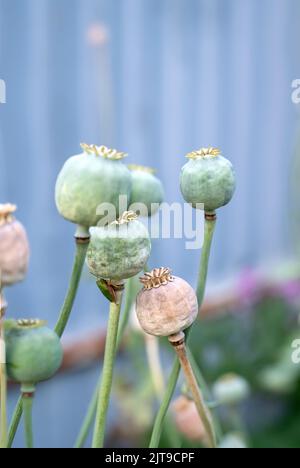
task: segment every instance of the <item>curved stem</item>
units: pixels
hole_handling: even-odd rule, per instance
[[[67,292],[60,314],[58,321],[55,328],[57,335],[61,338],[67,325],[73,306],[76,296],[82,272],[89,243],[89,235],[86,229],[78,226],[75,236],[76,244],[76,250],[72,273]],[[8,446],[11,447],[13,443],[17,429],[19,425],[23,410],[22,398],[20,398],[15,409],[9,431]]]
[[[72,274],[69,285],[67,293],[62,307],[58,321],[55,327],[55,331],[59,337],[62,337],[68,322],[74,303],[83,269],[84,264],[89,243],[89,238],[76,238],[76,251]]]
[[[84,447],[89,434],[91,428],[94,422],[97,409],[98,397],[99,390],[101,382],[101,378],[99,378],[96,389],[91,400],[81,429],[75,444],[75,448],[79,449]],[[125,304],[118,332],[117,349],[119,349],[125,333],[128,323],[130,317],[130,313],[135,297],[135,289],[134,285],[136,278],[131,278],[126,282],[125,293]]]
[[[32,420],[33,395],[34,394],[23,394],[22,402],[23,404],[24,423],[24,427],[26,446],[27,449],[33,449],[34,447],[33,437]]]
[[[185,336],[183,332],[175,336],[170,337],[170,342],[173,346],[176,352],[182,368],[185,375],[186,380],[189,387],[202,422],[205,428],[209,443],[209,448],[216,448],[216,440],[211,416],[205,404],[204,399],[198,385],[197,380],[194,373],[189,360],[185,344]]]
[[[103,448],[107,415],[112,387],[113,379],[113,373],[117,347],[117,342],[121,305],[121,297],[117,304],[111,302],[107,335],[101,385],[98,394],[98,404],[93,441],[93,448]]]
[[[216,224],[216,215],[212,213],[206,215],[205,222],[205,230],[204,243],[202,251],[200,266],[197,289],[198,304],[200,309],[202,305],[205,293],[208,270],[209,260],[211,250],[212,242]],[[175,391],[179,376],[181,367],[177,358],[173,366],[173,367],[173,368],[167,387],[165,395],[155,421],[150,444],[150,448],[158,448],[162,430],[162,426],[170,405],[173,395]],[[187,341],[190,331],[189,329],[186,335]]]
[[[8,437],[7,448],[12,448],[13,442],[18,428],[22,417],[23,409],[23,398],[24,397],[20,396],[15,408],[13,416],[11,422],[8,434]]]

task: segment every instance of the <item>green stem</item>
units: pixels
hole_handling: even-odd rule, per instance
[[[96,411],[97,411],[98,397],[101,380],[99,380],[89,405],[85,418],[78,436],[74,447],[75,449],[79,449],[84,447],[93,423],[94,423]]]
[[[174,364],[172,372],[170,377],[168,383],[163,400],[161,404],[160,409],[157,415],[154,426],[150,443],[149,448],[158,448],[159,443],[161,436],[164,424],[165,418],[167,414],[174,392],[179,376],[181,368],[179,361],[176,358],[176,362]]]
[[[146,350],[149,369],[152,381],[152,384],[155,391],[156,397],[159,404],[164,394],[165,385],[163,373],[161,365],[160,355],[159,344],[158,338],[150,335],[145,334],[145,346]]]
[[[202,306],[205,294],[206,288],[210,255],[213,238],[216,224],[216,217],[214,213],[207,215],[211,217],[206,217],[205,222],[204,244],[202,250],[200,266],[198,279],[197,290],[197,296],[198,300],[199,308]]]
[[[89,434],[91,428],[94,422],[97,409],[98,397],[99,390],[101,382],[101,378],[99,378],[96,389],[91,400],[81,429],[75,444],[75,448],[79,449],[84,447]],[[131,278],[126,282],[125,295],[125,304],[120,325],[118,330],[117,349],[119,349],[125,333],[129,321],[130,313],[135,297],[135,278]]]
[[[0,355],[0,415],[0,435],[1,433],[0,442],[0,448],[6,448],[7,444],[7,378],[6,373],[5,354],[4,327],[3,322],[1,317],[0,322],[0,348],[1,346]]]
[[[117,304],[111,302],[107,335],[101,385],[98,394],[98,404],[93,441],[93,448],[103,448],[107,415],[112,387],[113,379],[113,373],[117,347],[117,341],[119,324],[121,307],[121,297]]]
[[[55,331],[59,337],[62,337],[68,322],[74,303],[83,269],[84,264],[89,243],[89,238],[78,240],[78,237],[76,240],[76,251],[72,274],[69,285],[67,293],[62,307],[58,321],[55,327]]]
[[[7,304],[4,297],[2,289],[0,283],[0,448],[5,449],[7,446],[7,386],[6,363],[5,365],[6,359],[5,335],[4,332],[4,318],[6,310]]]
[[[8,435],[8,439],[7,448],[12,448],[13,442],[22,417],[23,407],[23,398],[24,397],[20,396],[16,406],[14,412],[11,422]]]
[[[33,437],[32,420],[33,395],[31,394],[27,394],[29,395],[24,394],[22,400],[23,405],[24,423],[25,438],[26,444],[27,449],[33,449],[34,447]]]
[[[78,226],[75,236],[76,244],[76,250],[72,273],[67,292],[60,314],[58,321],[55,328],[57,335],[61,338],[66,328],[74,304],[82,272],[89,243],[89,233],[85,228]],[[11,447],[12,445],[19,425],[23,410],[22,397],[18,402],[14,412],[11,425],[10,425],[8,446]]]
[[[203,303],[205,293],[208,270],[209,259],[211,250],[212,242],[216,224],[216,219],[213,214],[205,217],[205,230],[204,243],[202,251],[197,290],[198,304],[200,309]],[[181,368],[179,360],[176,358],[173,368],[162,403],[155,421],[150,444],[150,448],[158,448],[161,436],[162,428],[163,424],[176,388]],[[187,341],[191,330],[189,330],[186,335]]]
[[[0,386],[1,398],[0,402],[1,408],[1,429],[0,448],[3,449],[7,447],[7,385],[6,372],[6,368],[5,364],[0,364]]]

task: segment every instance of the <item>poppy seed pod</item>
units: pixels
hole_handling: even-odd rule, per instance
[[[133,209],[133,205],[141,205],[139,208],[139,216],[148,217],[155,215],[164,199],[164,189],[162,183],[155,175],[155,170],[143,166],[133,165],[128,166],[131,171],[132,177],[132,187],[130,204]]]
[[[7,372],[10,379],[21,384],[31,384],[36,383],[50,379],[57,371],[61,366],[63,355],[62,347],[59,339],[55,332],[46,327],[46,323],[39,320],[8,320],[5,323],[6,359],[7,357]]]
[[[123,196],[127,198],[127,203],[129,202],[131,190],[131,174],[129,170],[121,161],[126,155],[115,150],[110,150],[105,147],[89,146],[83,143],[82,147],[84,152],[67,160],[60,173],[57,180],[55,194],[57,208],[60,214],[66,219],[76,224],[87,228],[97,225],[102,216],[96,212],[101,204],[112,204],[115,208],[118,216],[119,214],[119,197]]]
[[[9,286],[24,280],[27,272],[29,260],[29,245],[26,232],[22,224],[15,219],[13,215],[16,210],[16,205],[6,204],[4,205],[0,205],[0,283],[1,287]]]
[[[174,402],[172,407],[176,425],[177,429],[189,440],[200,442],[204,442],[206,444],[207,440],[207,436],[205,428],[203,423],[198,413],[197,408],[194,401],[182,395]]]
[[[137,215],[132,212],[125,212],[119,220],[107,226],[91,228],[91,239],[87,255],[87,264],[92,275],[98,279],[102,279],[119,282],[135,276],[143,270],[151,254],[151,243],[148,231],[144,225],[137,219]]]
[[[136,310],[139,321],[144,331],[150,335],[161,336],[170,336],[175,335],[189,328],[194,322],[198,315],[198,303],[196,295],[192,287],[182,279],[177,277],[172,276],[170,268],[161,268],[145,274],[141,281],[145,288],[139,294],[137,298]]]
[[[227,405],[232,405],[237,404],[241,402],[246,399],[250,394],[250,388],[248,383],[243,377],[233,374],[227,374],[220,378],[215,384],[213,388],[213,393],[217,401],[222,404]]]
[[[186,202],[190,204],[195,208],[200,204],[204,204],[204,208],[206,212],[212,212],[219,208],[228,204],[232,198],[234,194],[236,186],[235,174],[231,162],[222,156],[219,150],[214,148],[204,148],[187,155],[190,160],[182,169],[180,183],[182,194]]]

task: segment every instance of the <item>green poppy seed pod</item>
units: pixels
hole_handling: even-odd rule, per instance
[[[219,449],[247,449],[247,446],[245,441],[243,437],[240,433],[229,433],[224,437],[219,446]]]
[[[6,204],[4,205],[0,205],[0,286],[3,287],[9,286],[24,280],[28,269],[29,259],[29,245],[26,232],[22,224],[15,219],[13,215],[16,210],[16,205]]]
[[[55,332],[46,327],[45,322],[38,320],[20,320],[18,321],[10,320],[5,322],[6,359],[7,361],[7,372],[10,379],[21,384],[31,384],[36,383],[50,379],[58,370],[61,366],[63,355],[62,347],[59,339]]]
[[[107,226],[91,228],[91,239],[87,255],[87,264],[92,275],[98,279],[102,279],[119,282],[135,276],[143,270],[151,254],[151,242],[148,231],[144,225],[138,219],[137,215],[132,212],[125,212],[119,220]]]
[[[145,274],[141,281],[145,288],[139,294],[137,298],[136,309],[138,319],[144,331],[150,335],[159,336],[170,336],[175,335],[189,328],[194,322],[198,315],[198,303],[196,295],[192,287],[182,279],[171,275],[170,269],[166,268],[161,268]]]
[[[204,148],[200,150],[192,153],[186,156],[191,160],[182,168],[180,182],[182,194],[186,202],[190,204],[195,208],[200,204],[204,204],[204,208],[206,212],[212,212],[223,206],[227,205],[231,200],[234,194],[236,186],[235,174],[231,162],[222,156],[219,150],[214,148]]]
[[[82,147],[84,152],[67,160],[60,173],[57,180],[55,194],[57,208],[60,214],[66,219],[76,224],[88,228],[92,226],[96,226],[102,216],[98,211],[101,204],[110,204],[114,206],[116,210],[117,216],[119,216],[119,197],[124,197],[129,204],[132,179],[129,169],[121,161],[126,155],[115,150],[110,150],[105,147],[89,146],[83,143]]]
[[[132,177],[132,187],[130,205],[134,212],[133,205],[139,206],[139,216],[148,217],[155,215],[159,209],[160,205],[163,203],[165,195],[162,183],[155,175],[155,170],[143,166],[133,165],[128,166],[131,171]]]
[[[220,378],[215,384],[213,388],[213,393],[217,401],[221,404],[227,405],[231,405],[238,404],[244,400],[247,399],[250,394],[250,388],[248,383],[243,377],[233,374],[227,374]]]

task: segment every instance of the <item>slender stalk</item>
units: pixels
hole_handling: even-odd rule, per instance
[[[24,422],[24,431],[26,444],[26,448],[29,449],[33,449],[34,447],[33,435],[32,420],[32,410],[33,404],[34,394],[30,393],[28,394],[23,394],[22,402],[23,406]]]
[[[55,327],[55,331],[59,337],[62,337],[68,322],[74,303],[83,269],[84,264],[89,243],[89,238],[76,238],[76,251],[72,274],[67,293],[62,307],[58,321]]]
[[[197,291],[199,310],[203,303],[205,293],[211,247],[216,224],[216,217],[215,213],[206,214],[205,221],[205,228],[204,243],[202,251],[199,273],[198,280]],[[175,391],[179,376],[181,367],[177,358],[174,363],[172,372],[168,382],[165,395],[155,421],[149,448],[158,448],[162,430],[161,428],[169,408],[173,395]],[[186,335],[187,341],[191,330],[188,330]]]
[[[198,300],[199,308],[202,306],[205,294],[208,272],[209,262],[212,244],[216,223],[217,218],[215,213],[206,214],[205,221],[205,225],[204,242],[202,252],[198,278],[197,291],[197,296]]]
[[[157,338],[151,335],[145,334],[145,344],[148,362],[149,367],[153,385],[158,402],[160,403],[162,398],[164,394],[165,384],[161,364],[159,352],[159,343]]]
[[[5,364],[0,364],[0,377],[1,399],[1,429],[0,448],[3,448],[2,449],[7,447],[7,385],[6,372],[6,368]]]
[[[7,448],[12,448],[16,433],[20,423],[22,417],[23,409],[23,398],[24,397],[20,396],[15,408],[13,416],[10,425],[8,436]]]
[[[98,397],[99,390],[101,383],[101,379],[100,377],[91,400],[84,420],[82,426],[75,444],[75,448],[79,449],[84,447],[89,434],[91,428],[94,422],[97,409]],[[129,321],[130,313],[135,297],[135,288],[134,286],[135,278],[131,278],[126,282],[125,293],[125,304],[118,332],[117,345],[117,349],[119,349],[125,333]]]
[[[75,236],[76,244],[76,250],[72,273],[67,292],[55,329],[57,335],[61,338],[66,328],[74,304],[83,268],[90,237],[87,229],[80,226],[78,226]],[[15,409],[9,431],[8,446],[12,447],[13,442],[22,416],[23,408],[23,403],[22,398],[20,398]]]
[[[172,372],[167,385],[164,397],[162,401],[160,409],[157,415],[153,430],[149,448],[158,448],[159,443],[161,436],[164,424],[165,418],[167,414],[174,392],[174,388],[175,388],[179,377],[180,371],[180,364],[177,359],[175,364],[174,364]]]
[[[6,304],[4,298],[3,300],[2,292],[0,289],[0,448],[6,448],[7,444],[7,387],[6,364],[6,351],[5,347],[4,324],[4,317],[6,309]]]
[[[98,397],[100,386],[101,380],[99,380],[89,405],[86,415],[78,436],[75,444],[74,448],[77,449],[83,448],[85,444],[92,426],[95,420],[96,410],[97,412]]]
[[[118,331],[119,325],[121,306],[122,295],[120,295],[120,299],[117,304],[111,302],[110,310],[105,352],[101,385],[98,394],[98,404],[93,441],[93,449],[103,448],[104,442],[106,423],[111,391],[112,389],[114,364],[116,356]]]
[[[198,385],[197,380],[194,373],[188,358],[187,350],[185,344],[185,336],[183,332],[169,338],[170,342],[173,346],[176,352],[192,395],[198,411],[199,415],[204,426],[208,437],[209,444],[209,448],[216,448],[216,440],[211,416],[205,404],[204,399]]]
[[[210,390],[208,385],[205,380],[199,367],[193,355],[187,345],[187,351],[189,360],[194,373],[198,383],[198,386],[202,389],[204,397],[206,401],[212,401],[213,398]],[[213,423],[218,441],[221,441],[223,437],[223,432],[220,421],[215,411],[213,411],[212,414],[213,419]]]

